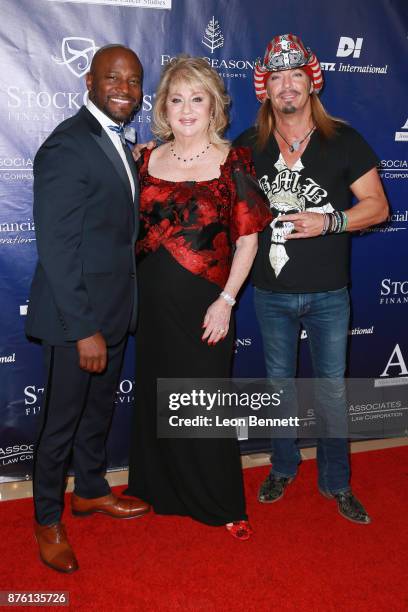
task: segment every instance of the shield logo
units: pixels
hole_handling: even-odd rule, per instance
[[[52,60],[61,65],[65,65],[77,78],[80,78],[88,72],[93,57],[98,48],[92,39],[80,37],[66,37],[62,40],[61,47],[61,58],[53,56]]]

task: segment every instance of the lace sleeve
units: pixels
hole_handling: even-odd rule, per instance
[[[271,222],[272,217],[267,198],[259,186],[256,176],[251,154],[250,149],[246,147],[239,147],[234,150],[232,169],[232,176],[235,189],[235,196],[232,206],[230,226],[231,236],[232,241],[235,242],[241,236],[250,234],[262,231],[267,224]]]

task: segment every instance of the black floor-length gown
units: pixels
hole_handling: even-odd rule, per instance
[[[156,513],[186,515],[209,525],[221,525],[246,518],[245,503],[239,449],[237,439],[180,439],[158,438],[156,430],[156,378],[229,378],[234,336],[233,319],[226,338],[212,347],[201,340],[203,319],[207,309],[218,297],[227,280],[232,258],[232,247],[238,237],[260,231],[270,219],[270,214],[253,176],[248,149],[231,149],[218,179],[196,182],[172,182],[152,177],[147,170],[150,151],[146,154],[141,169],[141,232],[138,248],[139,318],[136,342],[136,365],[135,408],[129,465],[129,486],[126,493],[150,502]]]

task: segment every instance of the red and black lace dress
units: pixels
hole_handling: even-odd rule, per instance
[[[217,299],[229,276],[234,244],[239,237],[261,231],[270,220],[270,214],[254,175],[249,148],[231,149],[225,162],[220,169],[220,177],[205,181],[172,182],[153,177],[148,172],[150,152],[146,153],[140,172],[141,189],[140,208],[141,228],[138,245],[139,317],[137,338],[135,399],[136,403],[129,469],[129,487],[127,492],[151,503],[156,513],[186,515],[210,525],[219,525],[246,518],[244,496],[238,444],[235,439],[172,439],[158,438],[156,432],[156,378],[227,378],[230,374],[234,334],[233,321],[226,339],[211,347],[201,340],[203,319],[209,305]]]

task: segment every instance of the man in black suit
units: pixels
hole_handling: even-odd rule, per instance
[[[35,532],[42,561],[57,571],[72,572],[79,567],[61,521],[66,472],[71,455],[75,472],[75,488],[70,502],[74,515],[84,516],[98,511],[117,518],[131,518],[145,514],[149,509],[147,504],[135,498],[119,498],[113,495],[105,478],[105,443],[113,412],[114,399],[120,373],[128,332],[134,330],[136,317],[136,285],[134,249],[138,226],[138,180],[131,154],[124,143],[123,128],[139,105],[142,93],[142,66],[134,51],[120,45],[109,45],[96,52],[86,80],[90,100],[76,115],[60,124],[39,149],[34,162],[34,215],[39,259],[32,284],[26,329],[27,335],[42,340],[47,370],[47,384],[34,460],[33,489],[36,519]]]

